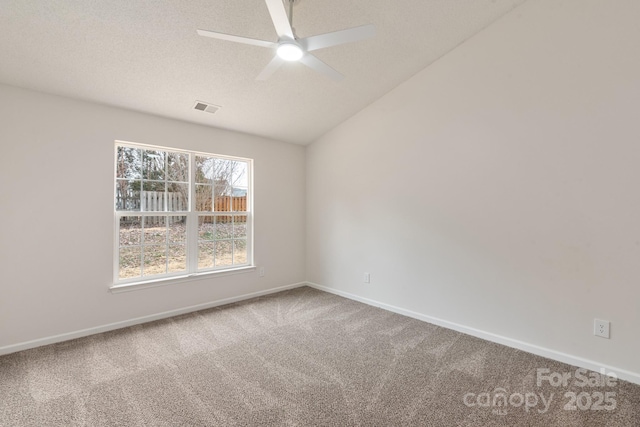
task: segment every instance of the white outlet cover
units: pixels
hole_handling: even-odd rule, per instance
[[[605,320],[598,319],[594,319],[594,335],[605,338],[610,338],[610,322]]]

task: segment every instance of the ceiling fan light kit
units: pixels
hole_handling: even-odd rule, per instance
[[[304,54],[302,48],[295,44],[291,43],[284,42],[279,45],[277,49],[277,55],[282,59],[286,61],[297,61],[301,59]]]
[[[336,81],[342,80],[344,76],[310,53],[315,50],[367,39],[375,36],[375,29],[373,25],[367,25],[329,33],[298,39],[294,34],[292,26],[292,8],[294,0],[289,0],[289,16],[282,1],[283,0],[265,0],[278,37],[278,42],[272,42],[232,35],[206,30],[197,30],[198,35],[229,41],[275,49],[277,53],[272,60],[262,71],[258,76],[256,80],[267,80],[286,61],[299,61],[308,67]]]

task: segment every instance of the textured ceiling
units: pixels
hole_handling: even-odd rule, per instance
[[[526,0],[295,0],[293,25],[299,38],[372,23],[376,28],[376,36],[372,39],[315,51],[316,56],[343,74],[344,80],[336,82],[297,63],[287,63],[267,81],[255,81],[256,77],[275,54],[269,49],[197,36],[197,28],[274,41],[278,40],[263,0],[0,0],[0,82],[12,85],[121,107],[300,144],[310,143]],[[215,115],[192,110],[196,99],[223,106]]]

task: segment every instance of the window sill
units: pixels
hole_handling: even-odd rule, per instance
[[[191,275],[178,276],[167,278],[157,279],[128,283],[112,285],[109,289],[111,293],[118,293],[127,292],[149,288],[185,283],[202,280],[231,275],[242,274],[252,272],[256,270],[256,266],[245,266],[241,267],[219,271],[214,271],[190,274]]]

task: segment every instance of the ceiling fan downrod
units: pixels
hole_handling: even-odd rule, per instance
[[[293,8],[294,0],[289,0],[289,23],[292,28],[293,26],[293,22],[292,24],[293,16]]]

